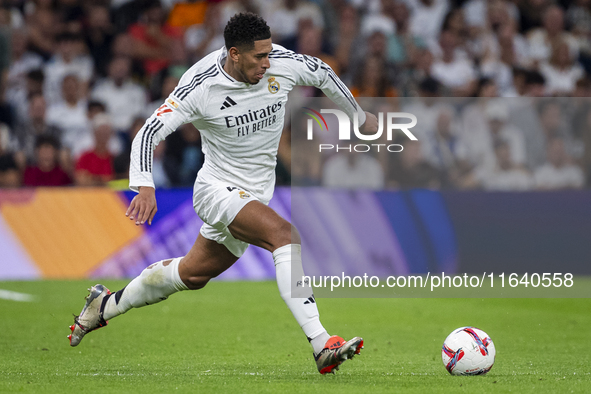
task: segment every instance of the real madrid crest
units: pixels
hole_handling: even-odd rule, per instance
[[[270,92],[270,93],[274,94],[278,92],[280,88],[280,84],[276,81],[274,77],[270,77],[268,80],[268,89]]]

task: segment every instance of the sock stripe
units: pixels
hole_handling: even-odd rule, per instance
[[[125,287],[115,293],[115,303],[118,304],[122,296],[123,292],[127,286],[125,286]]]

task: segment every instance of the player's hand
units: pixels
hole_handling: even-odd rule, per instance
[[[366,111],[365,112],[366,116],[366,120],[364,124],[360,126],[360,132],[364,134],[374,134],[377,132],[378,128],[378,121],[377,117],[373,114]]]
[[[138,225],[144,224],[147,220],[150,225],[157,211],[157,207],[154,188],[143,186],[139,188],[139,192],[132,200],[126,212],[126,216],[131,220],[136,220],[135,224]]]

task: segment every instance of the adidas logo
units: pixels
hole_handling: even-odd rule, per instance
[[[312,296],[307,299],[304,303],[305,304],[315,303],[315,298],[313,294]]]
[[[238,104],[232,99],[228,96],[227,96],[223,104],[220,108],[220,110],[223,110],[232,106],[234,106]]]

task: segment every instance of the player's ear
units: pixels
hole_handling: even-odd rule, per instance
[[[228,51],[228,56],[235,62],[237,62],[240,54],[239,50],[235,47],[231,47]]]

